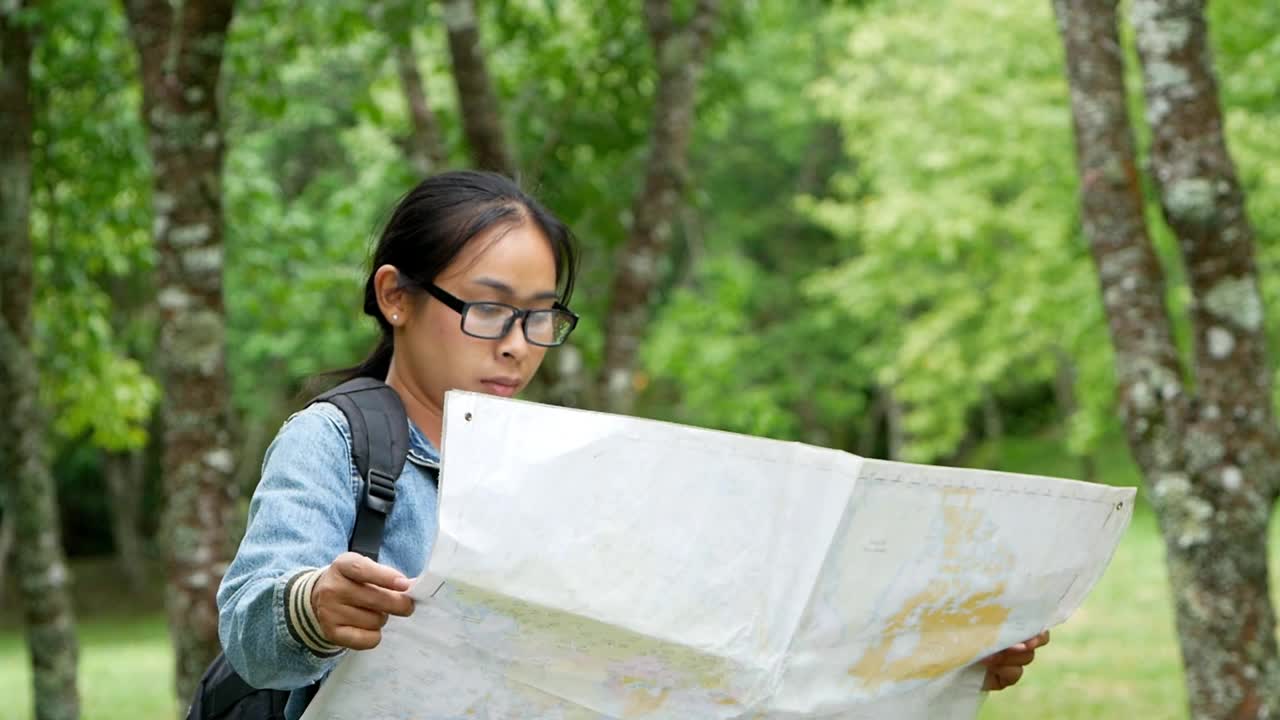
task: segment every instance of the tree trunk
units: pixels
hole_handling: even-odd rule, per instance
[[[605,323],[604,360],[600,382],[604,385],[607,410],[626,414],[634,404],[634,369],[639,345],[649,320],[653,292],[657,284],[662,259],[667,255],[672,219],[687,182],[687,151],[692,133],[697,86],[710,46],[718,8],[718,0],[697,0],[692,19],[683,28],[673,20],[670,0],[645,0],[645,13],[658,72],[645,181],[633,204],[631,230],[619,256]]]
[[[160,334],[157,349],[165,398],[162,404],[165,452],[162,465],[167,503],[163,535],[167,543],[167,606],[176,659],[176,685],[180,700],[188,699],[205,666],[218,653],[216,590],[232,550],[227,531],[237,510],[230,433],[230,396],[225,361],[225,323],[222,290],[223,240],[221,184],[223,134],[219,116],[218,81],[226,31],[232,16],[233,0],[191,0],[175,5],[166,0],[128,0],[126,6],[131,36],[139,54],[143,93],[143,112],[154,169],[154,232],[159,258],[157,276]]]
[[[1065,444],[1070,424],[1078,409],[1075,387],[1076,383],[1076,370],[1074,358],[1063,347],[1055,347],[1056,364],[1054,386],[1055,403],[1059,412],[1059,422],[1061,427],[1060,440]],[[1080,479],[1090,482],[1096,481],[1096,466],[1092,455],[1087,453],[1075,455],[1080,467]]]
[[[898,398],[892,387],[883,388],[885,407],[886,432],[887,444],[887,460],[902,461],[908,440],[904,422],[906,410]]]
[[[395,45],[394,49],[400,83],[405,97],[412,128],[410,140],[410,159],[419,173],[424,176],[440,170],[446,166],[446,157],[436,117],[427,100],[424,83],[419,71],[411,32],[393,29],[388,34]]]
[[[1179,508],[1167,508],[1166,539],[1172,577],[1185,579],[1174,598],[1193,718],[1259,718],[1280,716],[1280,656],[1277,651],[1275,611],[1270,600],[1267,555],[1267,529],[1280,484],[1280,436],[1273,417],[1271,371],[1267,356],[1264,314],[1255,261],[1253,231],[1246,214],[1243,194],[1226,143],[1202,0],[1134,0],[1132,12],[1152,140],[1151,167],[1165,220],[1177,237],[1194,300],[1191,307],[1198,412],[1188,417],[1184,443],[1193,486]]]
[[[145,477],[142,449],[121,452],[111,451],[105,452],[103,457],[105,478],[111,505],[111,529],[119,568],[133,594],[139,594],[145,589],[147,580],[145,543],[140,526],[140,514]]]
[[[591,390],[581,351],[572,344],[567,344],[549,353],[530,388],[531,392],[526,393],[527,399],[567,407],[590,408],[597,406],[595,398],[589,395]]]
[[[15,512],[12,498],[10,498],[4,487],[0,485],[0,492],[6,500],[3,515],[0,515],[0,598],[4,597],[3,584],[8,575],[8,565],[15,539]],[[0,457],[8,457],[5,455],[0,455]]]
[[[478,168],[495,171],[514,178],[517,170],[505,133],[498,101],[486,65],[480,39],[474,0],[445,0],[443,10],[453,68],[453,75],[457,87],[465,135],[470,146],[475,164]]]
[[[13,566],[24,611],[27,641],[33,669],[35,717],[39,720],[65,720],[79,717],[77,681],[78,645],[69,588],[69,575],[62,546],[55,485],[47,461],[47,421],[38,403],[38,370],[33,351],[33,255],[30,233],[30,205],[32,174],[33,111],[30,81],[32,43],[28,24],[17,15],[32,10],[19,3],[0,8],[0,127],[5,128],[0,134],[0,399],[0,431],[10,504],[5,515],[13,518],[15,541],[22,551],[15,554]]]
[[[875,457],[879,447],[883,427],[887,434],[888,419],[888,399],[886,389],[877,385],[871,389],[871,401],[859,425],[856,449],[857,454],[866,457]]]
[[[1146,231],[1130,123],[1127,114],[1115,0],[1054,0],[1067,55],[1085,231],[1092,246],[1116,357],[1119,403],[1131,449],[1142,471],[1165,538],[1192,719],[1280,717],[1280,669],[1267,572],[1267,525],[1276,494],[1280,446],[1270,407],[1271,390],[1251,232],[1243,211],[1243,199],[1221,133],[1221,117],[1206,45],[1206,30],[1200,3],[1135,1],[1134,14],[1153,136],[1152,165],[1168,222],[1178,236],[1193,296],[1191,319],[1195,333],[1194,398],[1186,389],[1165,306],[1163,273]]]
[[[1004,425],[999,405],[989,385],[984,386],[981,395],[982,419],[982,440],[992,442],[1000,442],[1004,437]]]

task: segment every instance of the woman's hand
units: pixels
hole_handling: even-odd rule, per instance
[[[1024,667],[1034,660],[1036,648],[1049,644],[1050,635],[1047,630],[1032,638],[986,658],[982,662],[987,668],[982,691],[998,691],[1016,684],[1023,675]]]
[[[339,556],[316,580],[311,593],[312,608],[326,640],[335,645],[357,650],[365,650],[377,646],[381,639],[381,630],[390,615],[409,616],[414,610],[414,600],[404,592],[410,587],[410,580],[393,568],[378,563],[354,552],[348,552]]]

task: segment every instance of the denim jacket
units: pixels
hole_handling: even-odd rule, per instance
[[[327,674],[342,654],[320,654],[299,641],[286,606],[289,581],[312,569],[323,568],[347,550],[361,484],[352,458],[350,432],[344,414],[330,403],[316,403],[288,418],[266,452],[261,478],[251,501],[246,533],[217,593],[220,641],[232,666],[251,686],[281,689],[301,689]],[[413,579],[425,568],[436,535],[438,496],[432,473],[439,467],[439,453],[410,421],[410,452],[396,486],[396,501],[386,522],[379,560]],[[301,692],[292,694],[285,717],[295,719],[302,713]]]

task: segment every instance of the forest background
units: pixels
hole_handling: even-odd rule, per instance
[[[570,344],[551,355],[531,398],[845,449],[862,455],[1029,472],[1143,487],[1134,524],[1101,586],[1045,650],[1021,686],[991,698],[982,718],[1255,718],[1280,716],[1274,578],[1280,467],[1273,392],[1280,281],[1280,5],[1244,1],[958,0],[380,0],[128,0],[0,1],[0,291],[5,485],[1,486],[0,717],[172,718],[216,646],[211,594],[241,529],[263,451],[284,418],[306,400],[315,373],[353,363],[373,344],[375,328],[359,311],[369,245],[394,201],[427,172],[477,166],[510,173],[569,223],[581,241],[584,264],[572,307],[584,317]]]

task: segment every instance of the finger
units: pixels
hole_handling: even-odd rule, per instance
[[[341,568],[335,561],[315,585],[312,590],[312,603],[318,615],[324,610],[330,610],[345,606],[359,608],[372,612],[405,616],[411,615],[414,607],[413,599],[406,593],[393,591],[373,585],[356,582],[343,574]]]
[[[414,607],[414,599],[405,593],[392,591],[371,585],[350,585],[341,594],[343,604],[370,611],[406,617],[412,614]]]
[[[982,662],[988,664],[998,664],[1000,658],[1006,653],[1021,653],[1035,649],[1048,643],[1048,635],[1047,631],[1030,639],[1021,642],[1004,649],[985,658]]]
[[[347,606],[339,606],[317,615],[325,632],[338,627],[345,626],[368,630],[380,630],[386,623],[389,616],[384,613],[370,611],[362,608]]]
[[[341,626],[334,629],[329,641],[336,645],[356,650],[367,650],[375,647],[381,642],[381,632],[377,630],[371,630],[346,626]]]
[[[1035,659],[1035,650],[1029,650],[1022,652],[1011,652],[1007,651],[1000,656],[999,662],[992,664],[992,667],[1009,666],[1024,666],[1029,664]]]
[[[410,580],[397,570],[388,566],[380,564],[370,559],[353,552],[347,552],[335,559],[332,566],[345,577],[353,582],[372,585],[395,591],[406,591],[410,586]]]
[[[1009,687],[1017,683],[1023,675],[1023,668],[1016,666],[1002,666],[989,669],[984,680],[983,691],[998,691]]]
[[[996,673],[1002,684],[1002,689],[1010,687],[1018,683],[1024,674],[1024,668],[1015,666],[1007,666],[996,669]]]
[[[993,654],[981,660],[981,664],[991,667],[1004,664],[1004,660],[1008,655],[1021,653],[1027,651],[1024,643],[1020,643]]]

